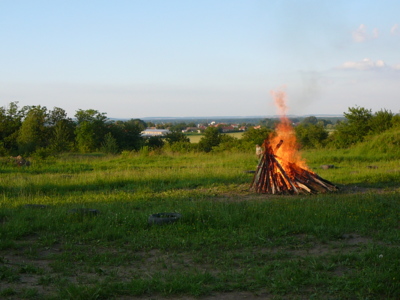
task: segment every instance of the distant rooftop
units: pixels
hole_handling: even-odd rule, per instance
[[[160,137],[164,136],[169,133],[170,133],[170,130],[166,129],[145,129],[145,130],[141,132],[141,136],[144,137]]]

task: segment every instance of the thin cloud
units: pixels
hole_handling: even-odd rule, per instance
[[[375,39],[379,37],[379,30],[376,28],[374,28],[372,32],[372,38]]]
[[[391,35],[400,35],[399,28],[398,24],[397,23],[393,25],[390,31],[391,33]]]
[[[353,70],[379,70],[387,67],[384,61],[382,60],[373,61],[370,59],[366,58],[361,61],[357,61],[357,62],[350,61],[343,63],[340,69]]]
[[[361,24],[358,28],[357,30],[353,31],[352,35],[353,37],[353,41],[357,42],[358,43],[364,42],[367,38],[366,27],[364,24]]]
[[[371,33],[368,33],[367,28],[364,24],[361,24],[357,29],[352,32],[352,35],[353,41],[357,43],[361,43],[371,39],[377,39],[379,36],[379,30],[376,28],[373,29]]]

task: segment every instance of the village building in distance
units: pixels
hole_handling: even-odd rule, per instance
[[[144,137],[163,137],[169,133],[171,133],[171,131],[167,129],[160,129],[152,128],[148,128],[141,132],[141,136]]]
[[[236,132],[242,131],[242,132],[247,130],[247,126],[241,126],[237,124],[231,124],[211,122],[208,126],[207,126],[203,124],[198,124],[197,127],[188,127],[182,130],[182,133],[201,133],[205,131],[208,127],[216,127],[221,128],[221,132],[223,133]],[[155,127],[151,127],[142,131],[141,134],[142,137],[163,137],[172,132],[168,129],[158,129]]]

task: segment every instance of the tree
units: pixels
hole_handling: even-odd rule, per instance
[[[310,116],[305,118],[301,121],[301,124],[305,124],[303,125],[309,124],[316,125],[318,123],[318,119],[314,116]]]
[[[392,119],[394,115],[389,109],[389,111],[385,109],[386,110],[381,110],[375,113],[371,119],[369,120],[370,134],[375,134],[380,133],[391,128],[393,126]]]
[[[372,111],[361,107],[350,107],[348,113],[344,113],[346,120],[337,124],[335,132],[333,136],[333,142],[338,148],[347,147],[353,144],[363,141],[365,137],[369,133],[371,129],[371,125],[370,121],[372,117]]]
[[[77,126],[75,131],[76,135],[77,148],[84,152],[93,151],[100,148],[105,136],[107,133],[107,126],[108,120],[105,113],[101,113],[94,109],[82,110],[81,109],[76,112],[75,116],[77,120]]]
[[[276,126],[280,121],[279,119],[273,119],[268,118],[261,120],[259,123],[259,125],[264,126],[268,128],[275,128]]]
[[[190,140],[184,133],[177,131],[173,131],[165,135],[166,141],[171,145],[177,142],[190,142]]]
[[[77,127],[75,131],[76,137],[76,142],[78,150],[83,153],[87,153],[92,152],[96,149],[96,145],[97,145],[94,137],[95,133],[94,132],[94,124],[87,121],[83,121]]]
[[[65,120],[70,120],[67,116],[67,114],[65,110],[61,108],[57,107],[54,107],[53,110],[49,111],[47,121],[48,125],[53,126],[54,126],[58,123]]]
[[[184,122],[179,122],[181,123],[177,123],[170,126],[170,131],[173,132],[178,132],[178,131],[180,132],[188,127],[194,127],[196,126],[192,123],[190,124],[195,126],[190,126]]]
[[[74,137],[74,129],[75,127],[73,123],[67,120],[61,120],[54,125],[52,129],[52,136],[50,142],[50,147],[51,151],[57,153],[66,152],[72,149],[73,145]]]
[[[26,114],[28,108],[26,107],[19,109],[18,102],[12,102],[6,107],[0,107],[0,137],[1,149],[2,155],[10,154],[14,155],[18,154],[18,146],[17,139],[19,130],[22,124],[22,121]]]
[[[144,143],[144,139],[141,136],[141,132],[146,128],[145,124],[142,120],[136,119],[132,119],[127,121],[117,121],[113,123],[109,123],[107,127],[108,132],[115,138],[120,150],[128,150],[126,151],[139,150]]]
[[[32,153],[39,148],[48,146],[49,129],[46,125],[48,115],[46,107],[36,106],[32,106],[27,113],[27,114],[21,125],[18,135],[17,140],[19,150],[21,154],[27,155]]]
[[[75,124],[72,119],[67,117],[67,114],[64,109],[56,107],[48,114],[47,126],[49,127],[50,135],[50,141],[49,146],[52,152],[59,153],[68,151],[72,149],[73,143],[75,139],[74,132],[75,128]]]
[[[96,110],[92,109],[85,110],[79,109],[75,114],[75,118],[77,119],[77,123],[79,124],[85,121],[92,123],[96,122],[97,121],[101,123],[105,123],[107,119],[106,114],[107,113],[101,113]]]
[[[255,146],[256,144],[261,145],[263,144],[264,140],[268,138],[272,131],[271,129],[264,127],[262,127],[258,129],[254,129],[254,127],[250,127],[247,131],[244,132],[241,138],[244,141],[252,145],[251,147]]]
[[[164,142],[161,137],[151,136],[153,137],[148,138],[146,142],[146,147],[147,145],[149,149],[154,150],[160,149],[164,146]]]
[[[230,135],[224,134],[221,135],[220,143],[216,146],[213,147],[212,150],[214,152],[231,151],[240,149],[241,147],[241,142],[236,138]]]
[[[125,122],[125,123],[130,126],[131,126],[135,125],[140,132],[146,129],[148,126],[146,122],[140,119],[131,119]]]
[[[110,132],[105,135],[104,140],[101,147],[101,151],[105,153],[112,154],[116,154],[118,151],[118,145],[116,140],[112,135]]]
[[[148,121],[146,123],[146,128],[152,127],[156,127],[156,124],[154,122]]]
[[[400,128],[400,114],[395,114],[397,115],[394,115],[391,121],[393,127],[398,128]]]
[[[303,148],[319,148],[325,145],[327,141],[328,136],[328,132],[324,129],[323,125],[319,124],[305,123],[307,124],[300,124],[294,128],[296,134],[296,138]]]
[[[204,132],[204,136],[199,140],[198,146],[200,151],[209,152],[215,147],[219,145],[221,141],[221,134],[216,127],[208,127]]]

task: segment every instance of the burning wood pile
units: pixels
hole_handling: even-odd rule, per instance
[[[259,163],[252,182],[251,187],[256,193],[281,194],[297,194],[304,193],[308,194],[325,192],[339,190],[336,186],[330,182],[318,176],[318,175],[299,166],[295,163],[285,161],[275,155],[275,153],[281,146],[285,142],[281,139],[273,150],[269,141],[265,140],[263,145],[264,151]]]

